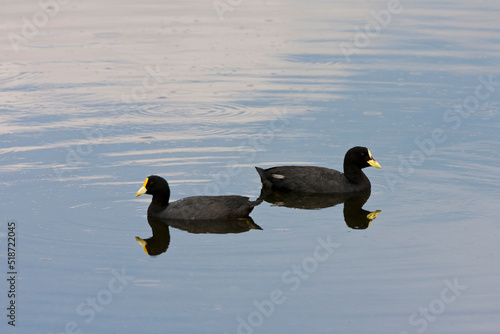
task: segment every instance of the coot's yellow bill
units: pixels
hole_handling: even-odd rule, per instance
[[[149,178],[145,178],[147,179],[145,180],[143,185],[137,192],[135,196],[137,197],[142,195],[146,193],[147,191],[146,186],[149,180]]]
[[[371,153],[369,149],[368,151],[368,155],[369,153],[370,160],[367,161],[368,164],[373,167],[378,168],[380,169],[381,167],[379,163],[373,158]]]

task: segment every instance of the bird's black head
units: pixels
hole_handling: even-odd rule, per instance
[[[344,169],[346,165],[350,166],[354,165],[360,169],[371,166],[377,168],[381,168],[380,164],[373,158],[370,151],[365,147],[356,146],[347,151],[344,161]]]
[[[137,191],[136,196],[140,196],[144,194],[149,194],[153,196],[153,201],[159,201],[163,204],[167,205],[170,195],[170,191],[168,182],[160,176],[152,175],[145,179],[143,186]]]

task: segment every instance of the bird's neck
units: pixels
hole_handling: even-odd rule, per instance
[[[162,192],[154,194],[152,200],[152,201],[148,208],[148,214],[150,213],[154,213],[159,212],[163,210],[168,206],[169,202],[169,195],[171,195],[167,192],[163,192],[162,190]]]
[[[349,181],[355,184],[361,184],[365,183],[370,184],[370,181],[360,168],[353,165],[349,165],[349,163],[344,162],[344,174]]]

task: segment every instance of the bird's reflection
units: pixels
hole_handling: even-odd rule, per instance
[[[152,230],[152,237],[145,239],[136,236],[136,241],[143,246],[145,252],[152,257],[166,252],[170,243],[170,236],[169,227],[175,228],[195,234],[205,233],[220,234],[239,233],[246,232],[253,229],[258,230],[263,229],[255,223],[251,217],[238,218],[219,220],[194,220],[172,219],[166,220],[148,216],[148,222]]]
[[[168,225],[163,222],[159,219],[153,218],[148,216],[148,222],[152,230],[152,237],[145,239],[136,236],[135,238],[137,242],[143,246],[144,250],[148,255],[155,256],[164,253],[167,249],[170,243],[170,233]]]
[[[372,211],[367,211],[362,208],[370,196],[371,192],[370,190],[361,193],[344,195],[308,194],[293,192],[285,192],[275,191],[263,188],[259,197],[272,204],[285,207],[311,210],[332,207],[339,204],[344,203],[344,219],[347,225],[353,229],[365,229],[369,227],[371,223],[381,211],[380,210]]]

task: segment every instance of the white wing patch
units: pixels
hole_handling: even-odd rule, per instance
[[[284,179],[285,177],[284,175],[278,174],[272,174],[272,177],[276,179]]]

